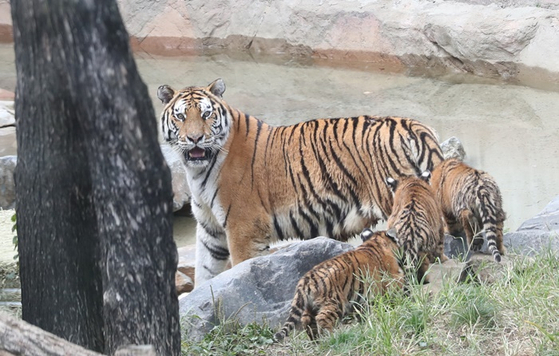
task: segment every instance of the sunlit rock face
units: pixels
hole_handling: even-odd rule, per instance
[[[559,72],[559,62],[549,59],[559,57],[559,5],[552,0],[535,2],[524,0],[500,1],[466,0],[417,2],[412,0],[375,0],[322,2],[293,0],[269,2],[257,1],[196,0],[184,2],[137,0],[119,0],[119,5],[134,46],[149,51],[159,52],[174,51],[202,51],[211,48],[223,48],[261,53],[311,56],[315,59],[326,58],[383,62],[395,70],[429,66],[433,71],[467,72],[485,76],[513,79],[525,76],[527,67],[553,72]]]

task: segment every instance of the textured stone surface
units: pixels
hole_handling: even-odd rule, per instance
[[[17,161],[17,156],[5,156],[0,158],[0,208],[5,209],[15,209],[15,191],[14,178],[13,174]]]
[[[559,4],[554,0],[531,1],[527,0],[438,0],[428,1],[406,0],[363,0],[358,2],[350,0],[312,2],[297,0],[273,1],[254,1],[198,0],[184,1],[118,0],[119,7],[134,46],[151,51],[185,50],[198,51],[218,47],[236,50],[248,50],[254,53],[260,52],[337,58],[346,60],[385,61],[396,61],[396,67],[428,66],[432,69],[439,67],[450,71],[471,72],[486,76],[497,76],[508,79],[526,77],[526,67],[535,67],[559,73],[559,61],[553,60],[559,57]],[[0,40],[11,40],[11,23],[8,0],[0,0]]]
[[[185,274],[179,271],[177,271],[175,277],[175,282],[177,293],[177,295],[181,295],[181,294],[190,292],[192,291],[194,287],[194,283],[192,278],[191,278]]]
[[[559,194],[538,214],[532,218],[526,221],[514,232],[505,234],[504,239],[504,243],[508,250],[530,255],[549,247],[555,251],[559,251]]]
[[[195,256],[195,245],[187,245],[189,246],[179,247],[178,250],[178,254],[179,260],[178,262],[176,279],[177,285],[177,294],[179,295],[183,293],[191,292],[194,286]]]
[[[251,259],[244,262],[206,282],[199,286],[187,296],[180,299],[180,314],[187,326],[183,329],[188,339],[199,339],[221,320],[232,318],[238,319],[241,324],[264,321],[273,327],[277,327],[285,321],[294,292],[296,284],[303,274],[317,264],[327,259],[353,249],[352,245],[323,237],[319,237],[311,240],[294,243],[270,255]]]
[[[513,267],[513,260],[519,256],[515,255],[503,255],[500,263],[496,263],[491,255],[478,252],[474,252],[468,261],[466,266],[463,270],[460,279],[462,281],[466,281],[468,277],[475,281],[489,284],[508,277],[511,274],[508,274]]]
[[[161,148],[166,161],[171,171],[172,179],[172,184],[174,196],[173,201],[173,210],[178,211],[190,202],[190,192],[186,178],[186,173],[184,164],[179,156],[167,144],[162,144]],[[13,209],[15,206],[15,190],[13,174],[17,160],[17,156],[6,156],[0,158],[0,208],[5,209]]]
[[[222,47],[260,52],[341,57],[347,59],[357,58],[370,61],[382,60],[384,56],[397,57],[405,67],[429,64],[477,74],[513,78],[520,74],[520,65],[537,67],[559,73],[559,62],[551,59],[559,57],[559,8],[553,1],[533,2],[521,0],[502,1],[462,0],[446,1],[384,0],[320,2],[306,2],[298,0],[274,1],[254,1],[194,0],[188,2],[135,0],[120,0],[119,4],[129,32],[137,40],[135,45],[149,50],[182,49],[195,49],[205,47]]]
[[[440,144],[443,154],[445,159],[455,158],[463,161],[466,155],[466,153],[462,144],[458,138],[453,136]]]

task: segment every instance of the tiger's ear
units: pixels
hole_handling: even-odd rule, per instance
[[[398,183],[399,182],[391,177],[387,177],[385,181],[388,186],[389,186],[393,193],[396,191]]]
[[[213,94],[221,98],[226,88],[224,81],[220,78],[219,78],[215,80],[215,81],[208,85],[207,90],[211,92]]]
[[[161,85],[160,87],[159,85],[157,92],[157,96],[161,101],[163,104],[167,104],[173,97],[175,93],[175,92],[170,86],[166,85]]]
[[[425,182],[430,183],[431,176],[431,172],[428,170],[427,170],[422,173],[421,174],[420,178],[425,181]]]
[[[362,240],[362,242],[364,242],[370,239],[374,234],[372,230],[368,228],[365,228],[360,234],[360,236]]]

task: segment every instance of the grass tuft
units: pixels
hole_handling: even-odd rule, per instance
[[[444,281],[439,292],[432,295],[427,286],[411,283],[406,292],[392,290],[386,295],[368,294],[368,302],[355,308],[355,313],[337,326],[331,334],[325,335],[312,343],[304,332],[296,331],[282,343],[270,343],[275,330],[254,324],[234,327],[218,326],[200,343],[189,345],[183,350],[183,355],[310,355],[459,355],[463,356],[496,355],[559,355],[559,291],[559,257],[557,253],[549,249],[533,257],[506,255],[510,263],[500,263],[498,278],[490,284],[476,280],[476,283],[460,283],[452,281]]]

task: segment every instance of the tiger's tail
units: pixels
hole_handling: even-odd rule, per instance
[[[488,252],[490,252],[496,262],[501,262],[501,255],[498,248],[497,241],[497,213],[496,208],[491,199],[491,195],[486,191],[482,191],[478,194],[479,206],[479,211],[483,228],[487,242]]]
[[[288,318],[281,329],[274,335],[274,339],[278,342],[281,342],[284,338],[288,336],[290,332],[294,330],[296,326],[300,324],[303,313],[303,309],[306,299],[304,294],[301,289],[297,288],[295,294],[290,310]],[[298,305],[302,302],[303,305]]]

